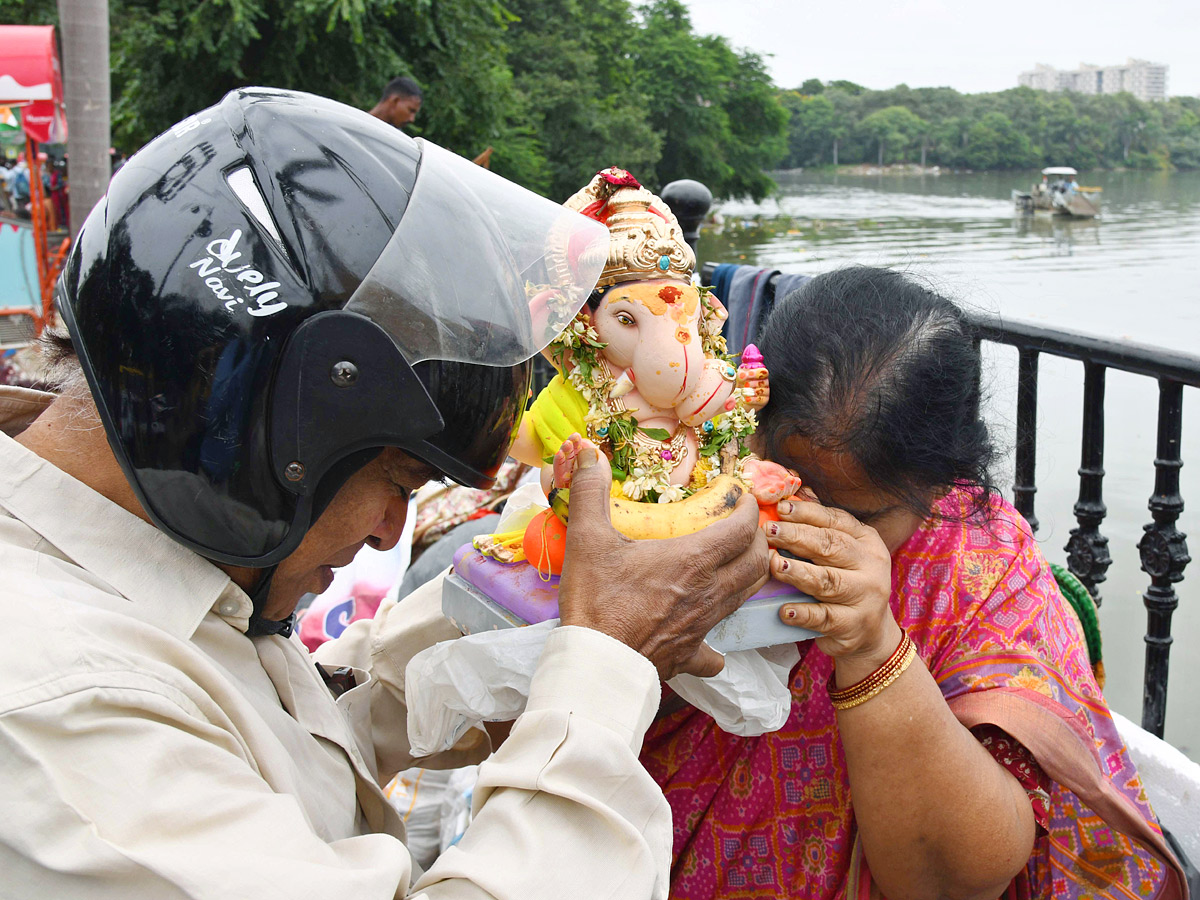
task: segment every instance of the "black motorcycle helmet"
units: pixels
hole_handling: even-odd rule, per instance
[[[290,553],[344,481],[387,446],[399,447],[462,484],[487,488],[505,457],[526,404],[532,358],[581,307],[604,263],[607,230],[425,141],[418,141],[361,111],[310,94],[248,87],[176,125],[127,161],[84,224],[57,287],[56,301],[82,365],[114,452],[144,509],[160,529],[207,558],[235,566],[272,567]]]

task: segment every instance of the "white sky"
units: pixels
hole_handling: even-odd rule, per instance
[[[878,90],[904,82],[911,87],[948,85],[964,92],[995,91],[1017,86],[1017,74],[1042,61],[1061,69],[1073,69],[1081,62],[1111,66],[1132,57],[1169,64],[1167,94],[1200,95],[1200,0],[1007,0],[1001,3],[958,0],[686,0],[697,32],[725,35],[734,46],[762,53],[778,86],[796,88],[805,78],[847,79]]]

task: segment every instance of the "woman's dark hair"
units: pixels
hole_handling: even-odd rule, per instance
[[[995,453],[980,412],[980,355],[961,310],[952,302],[900,272],[870,267],[850,267],[818,276],[776,304],[760,336],[760,348],[770,375],[771,400],[759,417],[759,429],[768,457],[787,462],[786,440],[800,436],[821,450],[850,454],[874,484],[924,518],[940,491],[956,485],[983,486],[979,499],[983,504],[992,489],[988,473]]]

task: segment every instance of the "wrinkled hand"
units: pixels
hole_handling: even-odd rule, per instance
[[[770,398],[769,375],[767,368],[759,366],[754,367],[743,365],[737,369],[736,385],[742,392],[749,407],[756,410],[760,410],[766,406]]]
[[[648,657],[664,680],[682,672],[708,678],[723,669],[723,657],[702,642],[709,630],[737,608],[767,581],[769,555],[764,534],[757,527],[757,505],[751,497],[743,496],[732,514],[692,535],[664,540],[630,540],[613,529],[610,519],[611,470],[594,445],[583,441],[577,448],[578,463],[570,482],[570,524],[567,532],[565,562],[559,590],[560,621],[564,625],[580,625],[606,633]]]
[[[789,559],[773,551],[770,568],[774,577],[817,599],[820,603],[788,604],[780,610],[782,621],[822,633],[816,642],[819,649],[838,660],[863,660],[867,673],[887,659],[900,641],[900,631],[889,606],[891,587],[891,561],[887,546],[876,531],[845,512],[813,501],[782,501],[778,507],[780,521],[766,524],[767,539],[771,547],[793,553],[803,560]]]

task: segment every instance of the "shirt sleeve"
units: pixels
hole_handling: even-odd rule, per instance
[[[2,804],[9,814],[0,821],[0,864],[6,897],[88,898],[92,900],[225,900],[229,898],[314,898],[351,897],[375,900],[400,896],[412,877],[409,852],[393,837],[376,833],[328,841],[321,836],[322,825],[293,795],[272,791],[240,740],[167,685],[132,674],[104,673],[104,686],[84,689],[9,711],[0,718],[0,770],[6,793]]]
[[[672,818],[663,794],[638,761],[643,737],[658,707],[661,686],[652,663],[613,638],[586,628],[560,627],[551,634],[532,680],[528,704],[501,748],[481,765],[471,824],[461,841],[441,856],[415,887],[416,896],[430,900],[468,898],[665,897],[669,876]],[[314,656],[324,664],[369,668],[372,676],[371,727],[382,780],[412,763],[407,734],[403,679],[407,662],[423,648],[460,635],[440,613],[441,577],[396,604],[385,602],[375,620],[354,621],[340,637],[321,646]],[[485,733],[471,730],[452,750],[419,763],[441,769],[476,762],[491,750]]]
[[[498,752],[482,765],[475,795],[473,820],[461,841],[442,855],[414,888],[421,900],[449,900],[462,897],[556,898],[578,896],[600,898],[667,897],[672,830],[670,810],[661,792],[637,759],[644,735],[661,699],[657,672],[644,657],[605,635],[580,627],[560,627],[551,634],[532,682],[527,708]]]
[[[408,663],[418,652],[442,641],[456,639],[462,635],[441,613],[442,574],[399,601],[385,598],[374,618],[353,621],[339,637],[323,644],[312,654],[314,659],[329,668],[349,666],[369,671],[372,679],[369,690],[371,739],[381,783],[385,783],[398,772],[414,765],[440,769],[460,767],[481,762],[491,750],[490,741],[483,730],[471,729],[447,752],[418,760],[413,757],[408,737],[405,692],[405,670]]]
[[[13,814],[0,821],[0,871],[4,871],[5,896],[140,900],[248,897],[296,900],[348,897],[376,900],[403,896],[413,876],[412,860],[402,843],[388,834],[364,834],[331,840],[317,810],[266,784],[251,749],[211,711],[205,712],[179,690],[137,673],[104,673],[103,682],[0,714],[0,774],[7,789],[3,806]],[[562,628],[551,637],[533,680],[529,705],[500,751],[481,767],[473,822],[460,844],[436,862],[414,889],[425,900],[666,897],[672,822],[666,800],[637,760],[643,734],[656,710],[660,691],[655,670],[643,657],[616,641],[586,628]]]

